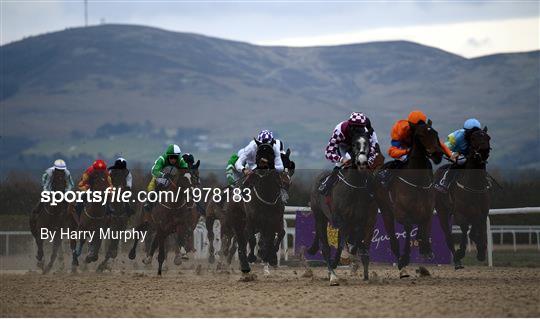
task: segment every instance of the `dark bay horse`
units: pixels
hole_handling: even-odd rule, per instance
[[[129,218],[127,208],[125,202],[113,201],[109,203],[110,213],[106,219],[107,228],[113,231],[124,231],[127,227],[127,223]],[[127,190],[126,177],[129,172],[128,170],[112,169],[110,172],[111,181],[117,192],[123,193]],[[108,243],[105,259],[101,262],[97,269],[98,272],[107,269],[109,259],[113,259],[117,257],[119,243],[119,239],[110,239]]]
[[[169,235],[176,232],[176,227],[181,219],[184,218],[190,204],[187,200],[184,190],[191,189],[191,175],[187,169],[178,169],[172,166],[168,166],[164,168],[165,176],[171,176],[163,186],[159,190],[163,195],[165,191],[175,195],[165,200],[158,201],[151,211],[151,227],[155,230],[155,235],[152,241],[151,247],[143,261],[146,264],[150,264],[152,260],[155,250],[159,248],[158,257],[158,275],[162,276],[162,270],[166,255],[165,246],[166,241]],[[136,239],[129,254],[129,259],[134,259],[138,242]]]
[[[486,259],[486,220],[489,212],[490,200],[486,169],[487,161],[490,151],[490,139],[486,128],[473,132],[470,139],[470,150],[463,167],[453,168],[458,170],[455,182],[450,188],[448,194],[437,192],[436,199],[436,208],[448,247],[452,253],[455,269],[463,268],[461,261],[465,254],[467,243],[467,234],[470,226],[472,226],[470,236],[477,248],[477,258],[480,262]],[[455,251],[452,235],[452,225],[450,221],[450,215],[453,215],[453,224],[459,225],[462,232],[459,249]],[[439,168],[437,175],[442,175],[449,166]]]
[[[259,243],[260,254],[264,263],[265,274],[269,273],[269,265],[277,266],[277,253],[285,233],[283,225],[284,204],[282,200],[280,173],[274,169],[274,150],[271,144],[257,142],[256,167],[245,180],[243,186],[248,189],[247,196],[240,202],[229,202],[225,218],[230,219],[237,243],[241,270],[244,275],[251,271],[247,254],[247,242],[258,233],[260,234]]]
[[[430,226],[435,204],[435,196],[433,186],[433,172],[430,160],[437,164],[442,160],[443,152],[437,132],[433,129],[429,119],[428,123],[421,122],[415,125],[411,124],[411,149],[408,155],[408,160],[401,169],[395,169],[393,173],[395,177],[388,190],[379,183],[376,188],[376,198],[383,217],[385,228],[389,237],[392,251],[397,260],[401,278],[409,277],[405,267],[410,263],[411,241],[411,233],[414,224],[418,226],[417,238],[421,255],[427,258],[432,258],[432,253],[430,239]],[[404,253],[400,254],[400,249],[395,230],[394,220],[403,225],[405,230],[405,244]]]
[[[319,249],[319,241],[323,256],[327,264],[330,285],[339,285],[339,281],[334,269],[338,266],[342,250],[347,241],[350,245],[353,256],[360,255],[364,270],[364,280],[368,280],[369,251],[377,210],[377,206],[368,189],[373,181],[373,177],[368,164],[370,148],[369,136],[367,132],[360,131],[353,134],[352,141],[352,161],[338,173],[338,180],[331,193],[332,202],[319,192],[319,185],[322,180],[327,177],[329,173],[324,173],[318,177],[311,192],[311,208],[315,221],[315,235],[312,246],[308,250],[308,254],[315,255]],[[328,242],[327,227],[330,222],[338,229],[338,243],[335,258],[331,260],[330,247]]]
[[[95,232],[94,238],[89,244],[89,252],[85,259],[85,263],[90,263],[98,260],[98,256],[102,241],[99,235],[100,230],[106,230],[107,226],[107,203],[93,201],[85,203],[78,224],[77,231],[91,231]],[[100,192],[104,194],[109,185],[108,176],[105,170],[94,170],[89,177],[90,190]],[[75,249],[73,251],[72,258],[72,266],[79,266],[78,257],[82,254],[82,250],[86,240],[85,238],[80,238]],[[72,246],[75,241],[76,240],[72,240]]]
[[[42,269],[43,273],[46,273],[50,271],[57,257],[61,242],[60,234],[60,229],[65,226],[68,219],[67,202],[65,201],[52,205],[49,203],[42,203],[38,206],[38,210],[30,214],[29,223],[31,232],[35,240],[38,249],[36,257],[37,261],[37,266]],[[41,228],[45,228],[49,231],[56,231],[56,236],[54,237],[53,246],[49,262],[45,267],[44,262],[43,241],[41,238]],[[59,191],[64,192],[66,187],[66,179],[64,170],[55,169],[52,174],[51,191]]]

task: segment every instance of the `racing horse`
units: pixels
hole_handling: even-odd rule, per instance
[[[35,240],[38,249],[36,257],[37,261],[37,266],[42,270],[44,274],[50,271],[57,257],[61,243],[61,239],[59,235],[54,238],[52,251],[49,262],[45,267],[44,261],[43,240],[41,237],[40,230],[45,227],[48,231],[54,231],[58,234],[68,218],[67,207],[67,203],[65,200],[54,205],[49,204],[51,203],[39,203],[37,209],[30,214],[29,223],[31,232]],[[64,192],[66,187],[66,179],[64,171],[56,169],[52,172],[51,191],[57,191]]]
[[[176,237],[177,245],[174,245],[175,256],[174,261],[175,265],[180,265],[182,263],[182,259],[188,259],[187,253],[195,251],[193,237],[193,233],[197,225],[198,221],[204,210],[199,202],[193,201],[187,205],[188,210],[186,213],[185,218],[180,219],[176,227]],[[189,154],[181,155],[188,166],[188,171],[190,174],[191,185],[196,188],[201,186],[199,170],[200,160],[195,161],[193,155]],[[183,255],[181,251],[182,246],[187,254]]]
[[[188,209],[188,199],[184,190],[191,188],[191,175],[187,169],[179,169],[172,166],[168,166],[163,169],[165,182],[160,188],[161,194],[173,194],[173,196],[167,196],[166,200],[160,200],[153,208],[150,215],[152,228],[155,230],[155,235],[152,241],[150,251],[147,252],[147,256],[143,259],[143,263],[150,264],[152,260],[155,250],[159,248],[158,257],[158,275],[162,276],[163,263],[166,257],[165,244],[168,236],[176,231],[176,227],[182,218],[184,218]],[[129,254],[129,259],[134,259],[138,241],[136,239]]]
[[[321,244],[321,251],[327,265],[329,281],[332,286],[339,285],[339,280],[334,270],[339,264],[341,253],[345,243],[349,243],[353,258],[360,254],[364,272],[364,280],[368,280],[369,252],[377,210],[377,205],[370,193],[373,185],[373,176],[368,163],[370,155],[369,134],[362,129],[352,133],[352,146],[351,150],[352,160],[342,169],[338,172],[338,179],[329,197],[322,195],[319,190],[319,185],[321,181],[328,177],[329,173],[323,173],[317,179],[311,191],[310,203],[315,221],[315,236],[308,253],[312,255],[316,254]],[[337,229],[338,245],[333,261],[331,259],[331,253],[328,240],[327,227],[330,221]]]
[[[258,232],[260,235],[259,242],[260,254],[264,263],[264,273],[269,275],[269,265],[273,266],[277,265],[277,252],[285,233],[283,225],[284,204],[282,200],[280,173],[274,169],[274,150],[272,144],[257,142],[256,168],[250,172],[243,185],[242,200],[228,202],[226,218],[230,220],[238,246],[238,251],[240,263],[240,268],[243,274],[247,274],[251,271],[247,254],[247,240],[253,238]]]
[[[114,232],[118,231],[122,231],[126,229],[129,216],[128,208],[125,202],[118,201],[111,201],[109,204],[109,214],[107,217],[107,228]],[[126,175],[130,172],[127,170],[112,169],[110,173],[112,184],[115,188],[117,192],[124,192],[127,190],[126,179]],[[108,261],[117,257],[119,243],[119,239],[110,239],[108,243],[105,259],[101,262],[97,268],[97,271],[100,272],[108,268]]]
[[[102,241],[100,237],[100,231],[106,229],[107,225],[107,207],[108,203],[96,201],[93,197],[92,201],[85,203],[80,217],[78,221],[77,231],[93,231],[95,235],[93,239],[89,244],[89,252],[85,259],[85,263],[90,263],[98,260],[98,256]],[[103,195],[109,186],[108,176],[105,170],[94,170],[89,177],[90,190],[93,192],[99,192]],[[81,237],[78,242],[75,249],[73,249],[72,258],[72,266],[78,266],[79,264],[78,258],[82,253],[83,247],[86,241],[86,237]],[[72,243],[71,248],[76,241],[76,240],[71,240]]]
[[[209,244],[209,263],[213,263],[215,260],[214,236],[213,227],[216,219],[220,221],[221,246],[222,255],[226,258],[227,264],[231,264],[232,258],[237,248],[237,244],[234,236],[234,232],[230,224],[230,221],[225,216],[227,210],[225,201],[217,202],[210,201],[207,206],[206,222],[207,236]],[[281,159],[284,167],[284,171],[280,173],[282,192],[288,191],[296,167],[295,162],[290,159],[291,151],[289,147],[285,152],[280,153]],[[252,236],[248,241],[250,247],[250,251],[248,257],[248,262],[255,262],[257,258],[255,254],[255,248],[257,244],[257,240],[255,236]],[[237,184],[242,184],[244,180],[240,180]]]
[[[463,268],[461,261],[465,254],[467,243],[467,234],[471,225],[470,238],[475,242],[477,249],[477,257],[478,261],[484,261],[486,256],[486,220],[489,212],[490,200],[486,169],[487,161],[490,151],[490,137],[487,133],[487,126],[483,129],[472,132],[470,140],[470,150],[465,159],[465,164],[461,167],[453,168],[458,170],[455,182],[450,188],[448,193],[436,192],[436,209],[439,216],[440,225],[443,230],[448,248],[452,253],[455,270]],[[460,226],[461,232],[460,248],[456,251],[453,244],[451,216],[453,214],[453,223]],[[438,168],[437,175],[441,176],[449,165]]]
[[[431,160],[437,165],[442,161],[443,151],[437,132],[432,126],[431,119],[426,123],[410,124],[411,148],[406,162],[401,169],[395,170],[393,174],[395,177],[387,189],[379,183],[376,188],[376,199],[382,214],[386,232],[390,239],[391,249],[398,262],[398,268],[400,272],[400,278],[409,277],[406,267],[410,263],[411,241],[411,233],[414,225],[418,225],[418,232],[416,238],[418,242],[420,254],[426,258],[433,258],[430,241],[430,226],[435,204],[435,196],[433,187],[433,174]],[[396,234],[394,220],[404,226],[405,234],[405,242],[404,253],[400,255],[400,249]]]

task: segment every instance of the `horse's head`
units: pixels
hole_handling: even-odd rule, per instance
[[[112,185],[117,188],[125,188],[126,186],[126,177],[128,172],[127,170],[119,169],[111,169],[109,172],[111,179]]]
[[[442,161],[442,157],[444,153],[442,148],[440,144],[438,133],[432,126],[431,119],[426,123],[421,121],[417,124],[411,124],[411,131],[413,139],[413,144],[417,145],[419,143],[425,151],[426,155],[436,164],[438,164]]]
[[[102,169],[103,170],[95,170],[91,173],[89,177],[89,181],[90,189],[94,191],[105,191],[109,186],[107,178],[106,170]]]
[[[364,169],[369,167],[368,161],[370,154],[370,146],[369,133],[364,127],[358,126],[360,127],[351,127],[352,144],[353,165],[360,169]]]
[[[468,159],[481,164],[486,163],[490,153],[491,148],[490,145],[490,137],[487,132],[487,127],[484,127],[484,129],[478,129],[471,133],[469,141],[470,141],[469,152]]]
[[[187,164],[189,172],[191,175],[191,181],[192,185],[197,186],[201,185],[200,180],[200,176],[199,172],[200,160],[195,161],[194,156],[191,154],[186,154],[182,155],[182,157]]]
[[[54,191],[64,191],[66,187],[66,178],[65,171],[60,169],[55,168],[53,171],[52,176],[51,189]]]
[[[183,188],[188,188],[192,186],[192,176],[189,169],[180,169],[176,167],[172,166],[167,166],[161,171],[168,177],[166,182],[164,185],[165,190],[175,190],[178,188],[185,189]]]
[[[256,160],[257,169],[274,169],[275,155],[273,145],[269,143],[263,143],[256,140],[255,141],[257,145]]]

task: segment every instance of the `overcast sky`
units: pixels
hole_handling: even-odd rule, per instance
[[[540,16],[539,1],[388,1],[334,1],[330,2],[310,1],[219,2],[183,1],[106,1],[88,0],[89,24],[94,25],[101,23],[121,23],[153,26],[173,31],[190,32],[265,45],[314,46],[388,40],[408,40],[439,48],[468,57],[504,52],[540,50]],[[47,1],[1,0],[1,45],[29,36],[84,25],[84,0],[68,1]]]

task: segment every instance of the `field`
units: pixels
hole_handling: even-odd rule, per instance
[[[182,316],[239,317],[356,317],[361,316],[434,317],[536,317],[540,316],[540,268],[530,267],[497,267],[490,269],[484,266],[469,266],[457,272],[450,266],[428,266],[432,276],[425,277],[415,274],[408,279],[398,279],[397,269],[384,265],[374,264],[371,268],[371,281],[365,282],[357,275],[352,275],[348,268],[339,268],[337,273],[341,280],[340,287],[330,287],[326,279],[326,270],[321,267],[310,268],[314,276],[306,276],[304,267],[284,266],[271,270],[270,276],[264,276],[260,264],[253,269],[258,278],[250,282],[243,282],[236,266],[231,269],[219,270],[203,261],[185,263],[178,267],[169,262],[169,269],[161,279],[155,275],[155,269],[143,267],[140,263],[118,259],[113,265],[114,271],[96,274],[93,266],[73,274],[66,270],[58,270],[51,274],[43,275],[35,271],[30,256],[3,258],[1,264],[3,270],[0,275],[0,313],[2,317],[36,316],[43,317],[100,317]],[[29,264],[27,270],[6,270],[23,264]]]

